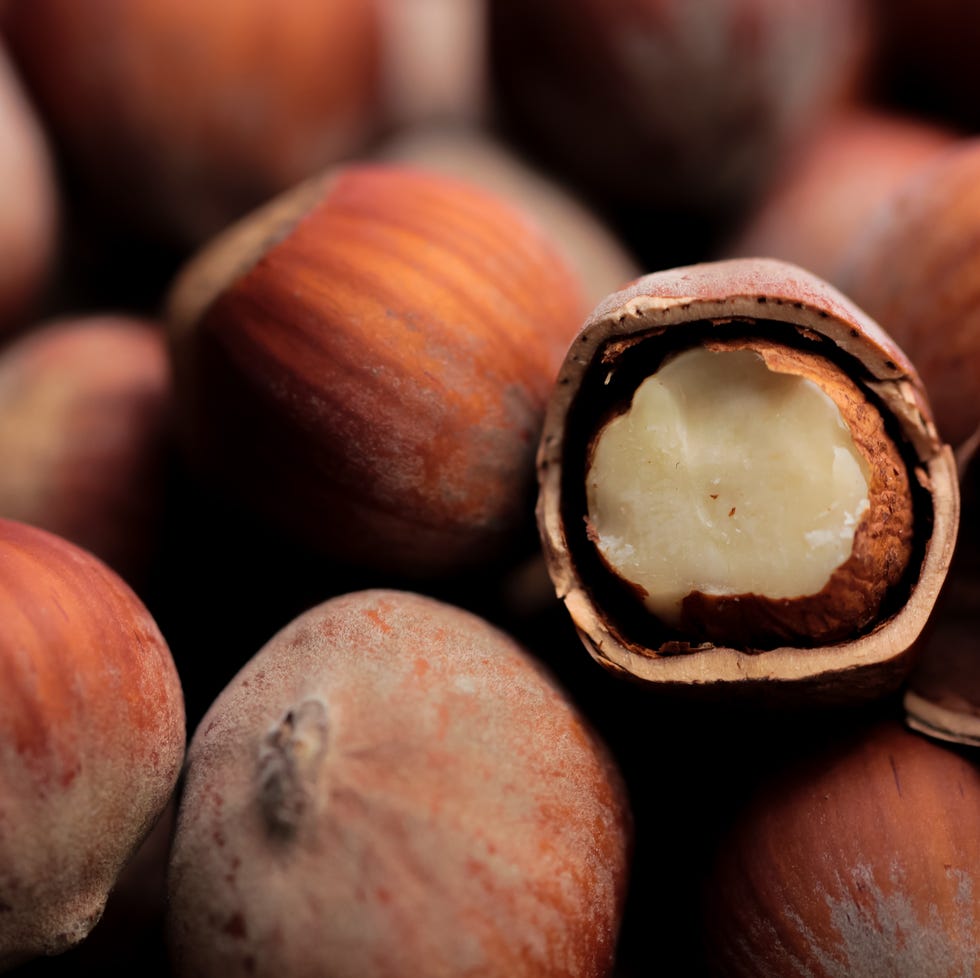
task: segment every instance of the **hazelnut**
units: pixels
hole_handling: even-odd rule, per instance
[[[763,255],[792,262],[834,283],[853,247],[873,219],[876,208],[916,172],[953,144],[957,134],[938,125],[915,117],[890,113],[864,106],[850,106],[835,113],[796,146],[725,250],[730,257]]]
[[[603,663],[646,680],[684,685],[725,683],[767,688],[791,683],[829,695],[869,695],[894,686],[909,669],[912,645],[930,613],[950,561],[958,518],[958,492],[952,452],[937,436],[919,379],[903,354],[881,330],[833,288],[800,268],[760,258],[712,263],[651,274],[599,305],[569,351],[549,407],[539,454],[539,525],[552,579],[590,651]]]
[[[532,532],[534,452],[548,395],[563,354],[585,315],[586,303],[581,286],[551,242],[519,209],[465,182],[406,166],[349,165],[299,187],[223,234],[188,265],[173,288],[170,317],[181,440],[193,465],[236,499],[315,550],[364,567],[418,577],[446,574],[502,556]]]
[[[59,204],[54,165],[46,137],[17,71],[10,61],[5,47],[0,46],[0,131],[4,133],[3,152],[0,156],[0,251],[5,256],[0,269],[0,333],[22,324],[39,301],[42,290],[51,276],[58,244]]]
[[[700,0],[633,0],[629,3],[606,0],[488,0],[492,93],[502,124],[547,163],[552,172],[563,174],[604,201],[697,215],[711,220],[738,212],[762,189],[778,162],[815,119],[854,90],[867,45],[865,10],[856,0]]]
[[[37,956],[61,952],[84,938],[100,918],[108,894],[125,865],[163,811],[175,787],[184,754],[184,718],[181,686],[167,644],[146,608],[116,574],[90,554],[47,531],[0,518],[0,712],[4,734],[0,742],[0,970]]]
[[[208,0],[86,0],[34,0],[5,8],[0,26],[53,134],[80,183],[124,220],[183,246],[198,243],[279,191],[363,147],[379,125],[380,69],[380,28],[374,0]]]
[[[332,976],[339,978],[458,975],[598,978],[609,974],[622,910],[631,825],[621,781],[606,751],[561,690],[514,641],[477,616],[433,599],[405,592],[372,590],[337,597],[309,610],[282,629],[233,679],[202,720],[190,744],[170,870],[170,939],[176,975]]]
[[[879,322],[912,359],[927,390],[940,434],[956,447],[969,438],[980,423],[980,400],[975,396],[980,384],[980,318],[973,287],[980,269],[980,252],[972,245],[980,231],[980,194],[977,190],[980,173],[980,138],[960,139],[909,178],[877,207],[865,231],[842,258],[835,280],[849,296]]]
[[[950,978],[975,974],[980,950],[980,917],[977,900],[980,874],[980,772],[975,761],[887,721],[832,739],[832,744],[790,764],[768,780],[743,809],[718,849],[716,864],[705,880],[705,933],[713,975],[738,978],[778,975],[782,978]]]
[[[46,528],[94,553],[133,584],[145,574],[156,547],[157,524],[163,505],[163,490],[171,391],[169,362],[162,325],[130,316],[90,316],[41,323],[0,350],[0,471],[0,515]]]

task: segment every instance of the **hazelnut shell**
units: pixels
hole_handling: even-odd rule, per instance
[[[101,561],[60,537],[16,521],[0,519],[0,726],[5,734],[0,740],[0,970],[38,955],[61,952],[84,938],[101,916],[107,895],[171,797],[183,762],[185,736],[182,688],[169,649],[155,621],[131,589]]]
[[[545,555],[556,592],[564,602],[587,648],[600,663],[644,681],[687,687],[723,685],[754,689],[792,685],[812,698],[836,699],[876,695],[897,685],[911,666],[912,648],[933,607],[951,559],[959,516],[959,499],[953,451],[938,438],[922,385],[907,358],[881,328],[833,287],[801,268],[770,259],[735,259],[650,274],[598,305],[569,351],[550,402],[538,454],[539,494],[537,514]],[[586,374],[608,343],[645,334],[674,337],[692,323],[703,323],[709,334],[714,326],[743,320],[750,325],[762,319],[786,329],[789,335],[816,338],[877,401],[907,453],[916,503],[913,526],[920,539],[906,598],[871,629],[853,638],[815,647],[786,646],[755,650],[705,642],[680,650],[647,647],[629,637],[595,593],[578,560],[576,516],[565,512],[566,445],[582,433],[572,428],[588,423],[588,406],[575,413]]]
[[[980,772],[975,759],[923,738],[890,720],[841,736],[771,776],[735,819],[733,828],[718,846],[716,865],[705,881],[706,939],[714,975],[736,978],[778,975],[782,978],[906,978],[949,978],[976,974],[980,937],[977,891],[980,880]]]
[[[419,579],[476,567],[533,540],[534,454],[549,393],[565,351],[588,309],[580,282],[546,234],[518,208],[469,183],[411,167],[354,164],[302,185],[220,236],[187,266],[174,287],[169,316],[174,357],[179,436],[194,465],[235,498],[317,552],[358,565]]]
[[[610,756],[558,685],[510,637],[469,612],[421,595],[374,589],[333,598],[298,617],[270,640],[227,686],[199,725],[190,747],[170,871],[170,935],[177,975],[344,976],[490,975],[595,978],[609,974],[623,904],[631,827],[623,785]]]
[[[909,727],[940,740],[972,746],[980,746],[980,592],[980,550],[978,538],[980,531],[980,432],[980,428],[956,452],[959,467],[962,516],[957,549],[941,599],[940,607],[925,635],[902,699]]]
[[[980,309],[976,301],[976,283],[980,270],[980,252],[974,245],[980,230],[980,137],[958,140],[912,175],[878,205],[865,230],[842,255],[841,265],[833,280],[890,334],[914,363],[928,394],[940,436],[957,448],[973,434],[980,421]]]
[[[150,320],[104,315],[53,320],[38,325],[0,350],[0,454],[6,462],[0,470],[0,515],[47,529],[92,552],[132,584],[142,584],[159,541],[159,522],[163,510],[171,399],[170,370],[163,325]]]

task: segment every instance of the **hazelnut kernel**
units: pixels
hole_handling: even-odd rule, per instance
[[[761,340],[711,343],[674,353],[637,387],[627,408],[603,425],[591,441],[586,478],[589,535],[607,568],[638,591],[645,607],[667,625],[705,638],[738,634],[747,645],[792,639],[803,646],[843,636],[864,627],[875,616],[887,589],[897,583],[909,560],[912,536],[910,490],[904,464],[880,417],[856,384],[825,357]],[[743,621],[742,605],[772,605],[754,625]],[[870,595],[866,603],[853,600],[854,592]]]

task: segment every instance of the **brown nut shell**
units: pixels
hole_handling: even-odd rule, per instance
[[[165,639],[143,603],[113,571],[86,551],[49,532],[11,520],[0,519],[0,892],[0,971],[41,954],[60,953],[83,939],[100,918],[109,891],[165,807],[175,787],[184,756],[185,720],[181,683]]]
[[[726,249],[726,257],[763,255],[789,261],[815,273],[838,286],[842,260],[873,219],[875,209],[916,172],[956,141],[956,133],[919,117],[886,112],[862,105],[850,105],[832,114],[807,140],[802,139]]]
[[[281,3],[264,0],[122,0],[91,0],[83,5],[68,0],[38,0],[4,9],[0,27],[80,190],[94,194],[99,205],[135,228],[181,247],[197,244],[264,201],[324,167],[364,148],[380,126],[381,40],[377,6],[369,0],[303,0]]]
[[[563,356],[588,307],[581,285],[557,248],[521,210],[469,183],[408,166],[352,164],[302,185],[230,229],[190,262],[174,286],[170,309],[179,435],[194,464],[231,495],[311,547],[337,559],[418,579],[475,567],[509,552],[528,530],[533,541],[534,454],[550,389]]]
[[[604,301],[592,314],[569,352],[550,403],[538,456],[539,485],[538,522],[551,577],[586,646],[600,663],[641,680],[681,686],[730,685],[751,688],[794,685],[810,694],[836,699],[875,695],[898,684],[911,666],[911,648],[931,612],[951,558],[960,511],[953,452],[938,438],[917,373],[893,340],[832,286],[798,267],[770,259],[740,259],[675,269],[649,275]],[[822,634],[807,619],[812,603],[792,612],[789,632],[765,630],[775,601],[763,598],[736,627],[701,632],[664,627],[598,560],[584,516],[584,466],[589,444],[612,410],[611,377],[621,368],[627,393],[654,369],[647,362],[682,347],[746,338],[813,352],[847,378],[846,385],[861,396],[851,408],[842,407],[841,382],[827,381],[856,441],[871,458],[886,458],[882,471],[904,464],[907,494],[871,480],[871,531],[855,534],[855,553],[862,544],[881,551],[876,521],[895,522],[892,556],[900,555],[902,538],[911,541],[903,571],[896,577],[889,570],[887,592],[858,610],[850,629]],[[859,577],[872,579],[892,560],[878,551],[865,571],[831,577],[831,618],[851,615],[838,610],[853,602]],[[860,431],[869,409],[878,414],[874,435]],[[893,442],[896,456],[881,456],[880,435]]]
[[[134,586],[143,583],[160,537],[159,523],[163,507],[171,402],[170,369],[163,327],[154,321],[119,315],[95,315],[47,321],[18,337],[0,351],[0,491],[0,515],[42,527],[94,553]]]
[[[705,881],[705,937],[713,975],[728,978],[883,978],[966,978],[977,974],[980,939],[977,893],[980,880],[980,771],[975,759],[928,741],[891,721],[853,732],[772,776],[737,816],[732,830],[719,845],[715,866]]]
[[[361,978],[441,976],[600,978],[610,973],[625,889],[631,823],[622,782],[610,757],[561,689],[512,639],[477,616],[420,594],[374,589],[333,598],[298,617],[270,640],[227,686],[200,724],[191,744],[170,869],[170,936],[176,975]]]
[[[940,435],[957,448],[971,436],[980,422],[980,308],[976,300],[976,284],[980,269],[980,251],[974,246],[980,231],[980,137],[958,140],[881,201],[866,229],[843,254],[841,265],[833,280],[899,343],[916,366],[927,391]]]

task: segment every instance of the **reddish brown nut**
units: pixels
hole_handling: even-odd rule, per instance
[[[927,389],[941,435],[955,446],[965,441],[980,423],[980,315],[974,293],[976,277],[980,269],[980,253],[973,245],[980,230],[980,139],[974,138],[959,141],[905,183],[881,205],[835,278],[842,288],[892,335],[913,361]]]
[[[980,772],[974,759],[939,746],[892,723],[885,722],[794,764],[771,780],[739,816],[732,832],[721,844],[716,867],[706,881],[706,936],[715,975],[731,978],[880,978],[884,975],[923,978],[957,978],[976,974],[980,951],[980,919],[977,896],[980,885]]]
[[[0,130],[3,134],[3,151],[0,155],[0,252],[5,256],[0,268],[0,333],[22,321],[35,303],[52,270],[58,239],[58,196],[52,159],[41,125],[4,48],[0,48]]]
[[[153,619],[133,592],[100,561],[59,537],[14,521],[0,519],[0,772],[0,970],[33,957],[62,951],[83,939],[99,919],[109,890],[168,802],[182,764],[185,736],[182,691],[169,650]]]
[[[956,134],[930,122],[865,107],[850,107],[838,112],[798,144],[726,251],[731,256],[765,256],[790,261],[832,282],[840,273],[856,243],[872,220],[876,207],[915,173],[953,144]]]
[[[864,10],[855,0],[700,0],[578,0],[489,0],[491,69],[498,114],[554,171],[572,177],[605,199],[714,216],[742,208],[766,182],[779,160],[814,120],[852,88],[865,45]]]
[[[162,325],[122,316],[95,316],[47,322],[19,337],[0,352],[0,506],[0,515],[43,527],[91,551],[132,582],[145,572],[154,546],[163,498],[163,480],[171,402],[170,367]]]
[[[1,26],[55,136],[83,181],[127,219],[172,237],[179,244],[199,242],[251,208],[326,165],[360,149],[376,126],[380,79],[379,28],[374,0],[292,0],[286,3],[269,0],[92,0],[80,6],[73,0],[40,0],[7,8]]]
[[[191,743],[170,871],[171,944],[177,975],[331,976],[335,978],[416,978],[420,975],[598,978],[610,972],[625,888],[630,824],[621,784],[609,757],[560,689],[513,640],[472,614],[423,596],[393,591],[366,591],[335,598],[305,613],[281,631],[242,670],[205,715]]]
[[[583,318],[586,305],[579,283],[544,234],[512,206],[466,183],[405,167],[351,165],[298,188],[224,234],[187,267],[173,290],[171,318],[182,439],[196,465],[247,504],[310,545],[334,557],[418,577],[469,568],[508,550],[527,522],[534,479],[533,458],[546,400],[562,357]]]
[[[591,653],[604,664],[647,681],[696,686],[721,683],[768,690],[795,683],[810,695],[867,696],[895,686],[911,665],[911,647],[933,606],[951,557],[958,519],[958,491],[952,453],[937,437],[919,379],[903,354],[876,324],[825,282],[794,266],[771,260],[735,260],[676,269],[647,276],[598,306],[569,352],[551,400],[539,454],[539,524],[552,579]]]

